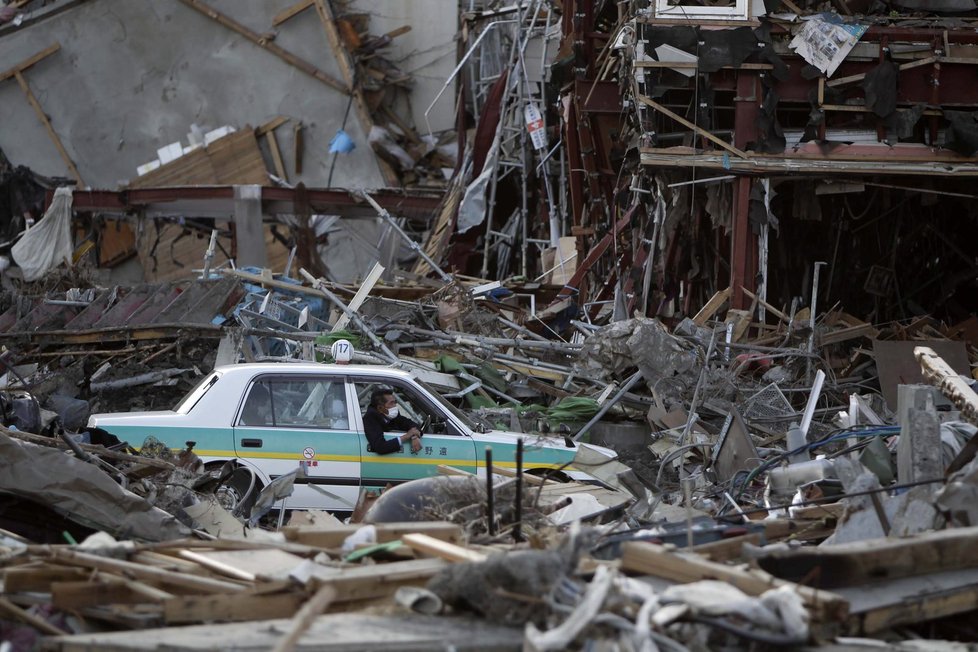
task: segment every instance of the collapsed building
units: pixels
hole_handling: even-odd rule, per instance
[[[909,637],[949,651],[974,638],[974,510],[977,395],[973,191],[977,7],[964,1],[784,0],[462,3],[454,21],[430,21],[438,3],[245,2],[179,0],[145,9],[115,0],[14,1],[0,11],[0,98],[10,116],[0,128],[0,284],[2,500],[0,504],[1,630],[16,651],[42,641],[50,649],[144,649],[148,641],[187,650],[222,642],[253,649],[425,649],[449,644],[462,649],[711,649],[752,645],[915,649]],[[394,364],[423,378],[485,428],[615,449],[615,465],[575,460],[601,487],[514,472],[487,459],[459,469],[362,498],[345,524],[326,513],[286,514],[291,480],[252,484],[249,502],[222,490],[235,468],[202,468],[191,444],[177,453],[153,440],[120,442],[86,425],[90,412],[167,409],[218,365],[246,362],[330,361],[330,344],[341,337],[356,342],[356,363]],[[429,508],[382,510],[402,488],[436,498]],[[131,56],[107,61],[106,37]],[[80,111],[72,97],[92,98],[93,112]]]

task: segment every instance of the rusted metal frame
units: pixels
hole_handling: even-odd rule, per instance
[[[128,213],[156,204],[168,204],[181,201],[196,202],[228,202],[228,211],[234,199],[234,186],[213,186],[209,187],[180,187],[133,189],[124,191],[94,190],[74,190],[73,209],[77,211]],[[324,213],[339,213],[347,217],[376,218],[376,213],[372,207],[345,191],[325,189],[304,189],[311,210]],[[441,200],[439,195],[412,195],[399,190],[379,190],[371,194],[375,200],[386,209],[397,214],[426,215],[436,210]],[[262,192],[263,211],[267,213],[293,213],[300,202],[298,189],[271,187],[263,187]],[[47,193],[46,205],[50,205],[54,191]]]
[[[731,263],[731,284],[733,288],[731,306],[737,309],[744,309],[748,307],[748,300],[742,288],[756,292],[756,275],[757,245],[756,238],[752,238],[749,217],[749,199],[751,187],[751,178],[745,176],[737,179],[734,188],[734,204],[730,259]],[[756,125],[762,99],[758,73],[750,71],[739,71],[737,77],[737,94],[735,98],[735,146],[745,150],[749,142],[756,140],[758,135]]]
[[[602,186],[596,139],[592,131],[591,119],[578,103],[578,118],[576,128],[579,136],[580,160],[587,184],[589,194],[588,219],[586,226],[594,226],[600,223],[600,218],[606,217],[607,200],[607,189]],[[583,98],[576,94],[573,101],[578,102]]]
[[[579,137],[577,128],[578,110],[575,103],[571,101],[569,109],[569,123],[564,126],[564,141],[567,148],[568,164],[568,183],[571,201],[572,221],[573,226],[583,226],[585,219],[585,203],[583,190],[586,176],[582,166]]]
[[[731,245],[731,284],[733,288],[731,306],[737,309],[746,309],[749,305],[749,300],[742,289],[746,288],[753,292],[756,291],[756,255],[757,245],[756,238],[752,237],[749,219],[749,201],[752,177],[742,176],[735,181],[734,202],[734,214]]]

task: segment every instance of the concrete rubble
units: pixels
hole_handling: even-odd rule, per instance
[[[978,604],[978,329],[971,178],[978,175],[977,94],[965,77],[978,62],[975,2],[763,1],[464,2],[455,21],[430,21],[405,2],[310,0],[272,3],[177,0],[159,5],[158,38],[182,39],[245,80],[236,91],[169,51],[151,66],[136,41],[147,31],[138,10],[117,0],[11,0],[0,8],[0,90],[26,103],[0,131],[0,652],[106,650],[718,650],[973,650]],[[340,375],[342,422],[278,421],[269,388],[270,421],[246,422],[246,394],[230,395],[218,416],[226,428],[260,427],[222,451],[205,444],[211,421],[182,433],[103,427],[105,415],[186,414],[224,377],[253,363]],[[472,459],[434,443],[367,476],[379,453],[365,445],[366,377],[379,371],[404,372],[469,430],[417,418],[421,430],[471,443]],[[160,92],[173,111],[155,135],[119,136],[111,108],[86,137],[62,100],[92,83],[90,35],[104,29],[108,13],[125,29],[115,37],[134,58],[119,67],[117,82]],[[350,434],[351,449],[324,452],[313,438],[278,454],[275,474],[256,471],[263,445],[301,430]],[[344,510],[295,508],[298,492],[339,500]],[[567,452],[567,462],[529,469],[523,461],[550,449]],[[316,476],[328,456],[357,468],[350,477]],[[515,457],[485,441],[500,430],[514,435]],[[292,417],[330,406],[325,394],[302,401]],[[196,110],[158,64],[204,99]],[[352,360],[337,355],[336,343],[352,345]],[[270,90],[249,104],[261,78]]]

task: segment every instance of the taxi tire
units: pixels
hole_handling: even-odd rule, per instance
[[[261,482],[253,470],[246,466],[238,464],[224,480],[218,483],[213,492],[218,498],[220,505],[236,516],[249,518],[251,509],[263,487]],[[225,463],[214,463],[205,468],[217,481]]]

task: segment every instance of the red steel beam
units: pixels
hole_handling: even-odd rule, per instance
[[[202,214],[224,212],[229,215],[233,212],[234,186],[209,186],[205,187],[176,187],[133,189],[120,191],[100,190],[75,190],[73,194],[73,210],[87,212],[128,213],[148,208],[162,212],[185,212],[191,216],[194,210],[200,210]],[[345,190],[325,189],[305,189],[305,197],[314,212],[326,214],[337,214],[347,217],[376,217],[376,211],[365,201]],[[381,189],[371,192],[371,196],[382,206],[393,214],[414,217],[431,215],[441,202],[442,194],[410,192],[398,189]],[[273,187],[263,187],[262,192],[263,209],[270,213],[295,213],[297,202],[297,189]],[[47,199],[49,205],[54,193],[49,191]]]

